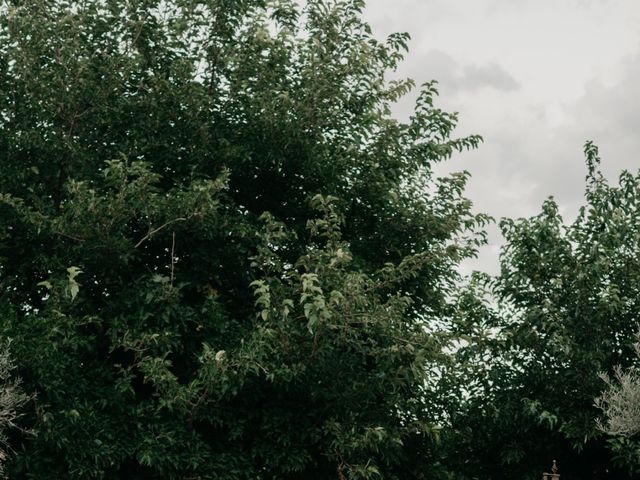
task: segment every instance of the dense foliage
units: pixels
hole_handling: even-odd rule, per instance
[[[638,444],[625,438],[608,438],[597,428],[600,412],[594,401],[607,386],[601,374],[613,375],[617,368],[629,368],[638,362],[634,347],[640,313],[640,175],[622,171],[618,185],[612,185],[601,175],[597,148],[589,142],[585,148],[588,172],[586,180],[586,203],[573,224],[564,224],[553,198],[546,201],[540,214],[529,219],[503,220],[502,228],[506,243],[501,256],[501,274],[493,280],[479,275],[460,296],[458,334],[470,341],[458,351],[459,363],[452,374],[471,396],[453,415],[452,447],[460,456],[452,455],[457,470],[467,472],[469,478],[535,478],[556,458],[566,479],[632,478],[639,456]],[[464,463],[457,461],[465,451]]]
[[[19,428],[18,425],[21,409],[29,399],[22,389],[20,379],[15,377],[15,366],[10,354],[10,346],[9,342],[5,342],[0,348],[0,475],[4,473],[4,466],[7,459],[10,454],[10,447],[8,444],[8,433],[13,429]]]
[[[480,137],[453,138],[457,117],[434,106],[436,84],[422,85],[412,118],[405,124],[391,118],[391,106],[414,86],[412,80],[388,82],[387,76],[402,59],[408,37],[400,33],[378,42],[362,19],[362,0],[177,0],[7,0],[0,3],[0,338],[9,338],[18,376],[5,350],[0,356],[0,440],[11,446],[7,469],[11,478],[125,479],[534,479],[557,458],[564,480],[633,478],[640,469],[640,444],[637,440],[638,357],[633,348],[640,315],[640,175],[623,171],[615,187],[601,175],[597,148],[587,143],[586,205],[572,224],[565,223],[553,198],[544,203],[539,216],[501,222],[506,241],[497,278],[477,273],[464,285],[456,269],[483,241],[486,216],[474,214],[463,194],[467,173],[434,178],[431,165],[480,142]]]
[[[410,122],[401,124],[390,117],[390,105],[411,88],[412,82],[387,82],[385,76],[401,60],[408,36],[395,34],[381,44],[361,19],[361,0],[314,0],[301,7],[294,1],[230,0],[17,0],[1,2],[0,27],[0,334],[10,337],[26,392],[34,395],[21,420],[26,432],[14,432],[10,478],[126,479],[303,479],[432,478],[440,468],[433,445],[435,425],[441,422],[434,391],[442,353],[436,322],[453,314],[450,303],[458,277],[456,267],[484,238],[477,230],[487,218],[472,215],[470,202],[462,196],[466,174],[432,179],[430,165],[479,142],[479,137],[451,139],[457,116],[434,108],[435,85],[425,84]]]
[[[640,431],[640,373],[635,365],[625,370],[616,366],[613,377],[606,374],[601,375],[608,387],[596,400],[596,404],[603,412],[603,419],[598,421],[599,428],[610,435],[629,438],[636,436]],[[636,344],[636,354],[640,356],[640,344]],[[634,463],[639,463],[640,457],[633,458]]]

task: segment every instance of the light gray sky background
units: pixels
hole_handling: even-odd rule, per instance
[[[466,191],[477,209],[497,217],[521,217],[536,214],[545,198],[552,194],[559,202],[565,221],[572,221],[583,200],[585,169],[582,152],[584,141],[591,138],[599,145],[605,175],[614,181],[623,167],[635,172],[640,166],[640,0],[369,0],[365,15],[377,37],[382,38],[393,32],[404,31],[411,33],[410,51],[397,73],[401,77],[412,77],[418,84],[434,78],[440,82],[439,107],[460,113],[459,134],[479,133],[486,142],[476,151],[460,154],[438,168],[439,172],[467,170],[473,175]],[[498,272],[498,252],[502,241],[497,226],[490,229],[490,245],[482,250],[478,259],[462,266],[465,273],[477,269],[493,273]],[[411,113],[412,103],[408,98],[397,106],[396,114],[404,118]]]

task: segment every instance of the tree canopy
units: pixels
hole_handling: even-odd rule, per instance
[[[458,275],[456,266],[483,242],[486,216],[474,214],[463,192],[467,173],[435,179],[430,167],[455,152],[478,145],[480,137],[452,138],[458,117],[434,107],[435,83],[421,87],[414,114],[406,124],[392,119],[390,105],[414,86],[411,81],[389,82],[386,77],[402,58],[408,37],[402,33],[377,42],[362,18],[360,0],[267,1],[255,0],[35,0],[2,2],[0,26],[0,333],[10,338],[26,393],[35,395],[21,418],[26,432],[13,432],[10,478],[143,479],[432,478],[441,467],[433,444],[439,420],[433,386],[443,352],[435,324],[450,314]]]
[[[485,242],[488,216],[476,213],[464,193],[468,172],[436,177],[433,165],[482,142],[479,136],[456,138],[457,115],[436,107],[437,83],[422,84],[411,119],[400,122],[390,113],[395,102],[415,88],[413,80],[389,80],[407,50],[408,34],[396,34],[378,41],[362,17],[363,0],[7,0],[0,2],[0,336],[12,346],[0,354],[0,442],[7,445],[7,475],[17,479],[218,479],[223,480],[534,479],[557,458],[564,480],[635,478],[640,468],[640,448],[637,435],[638,356],[634,349],[640,311],[640,175],[624,171],[614,186],[601,173],[597,147],[587,142],[585,204],[574,223],[564,222],[552,197],[535,217],[500,221],[505,240],[499,276],[477,272],[465,280],[458,267]]]
[[[618,185],[612,185],[601,173],[597,147],[589,141],[585,147],[587,173],[585,194],[586,202],[573,223],[564,223],[554,199],[546,200],[540,213],[532,218],[502,221],[501,226],[506,242],[501,255],[501,273],[495,278],[478,275],[469,287],[461,292],[458,330],[470,343],[459,350],[458,381],[470,386],[471,396],[454,415],[455,433],[453,443],[456,449],[465,449],[472,459],[460,469],[474,471],[483,478],[536,478],[551,459],[558,459],[566,478],[633,478],[628,468],[637,468],[637,445],[624,439],[609,439],[598,428],[599,411],[595,402],[606,386],[601,374],[613,375],[619,368],[631,368],[638,360],[634,352],[635,336],[639,328],[640,230],[638,203],[640,196],[640,173],[621,172]]]

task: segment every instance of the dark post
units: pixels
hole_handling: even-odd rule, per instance
[[[553,464],[551,470],[552,473],[543,473],[543,480],[559,480],[560,478],[560,474],[558,474],[558,469],[556,464],[556,460],[553,460]]]

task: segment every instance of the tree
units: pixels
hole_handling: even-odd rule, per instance
[[[546,200],[539,215],[527,219],[503,220],[501,224],[506,243],[501,255],[501,274],[495,279],[478,278],[461,295],[456,327],[472,341],[458,352],[460,363],[456,371],[471,388],[470,399],[454,409],[452,424],[459,435],[452,439],[452,450],[459,452],[467,448],[472,460],[457,467],[468,474],[488,478],[536,478],[551,459],[557,459],[565,478],[625,478],[625,472],[615,470],[626,463],[624,452],[612,445],[597,427],[599,411],[594,402],[606,385],[600,377],[600,371],[612,375],[617,365],[628,368],[638,361],[632,348],[640,314],[640,263],[639,224],[640,175],[622,171],[618,185],[610,185],[601,173],[597,148],[588,142],[585,148],[587,169],[585,204],[573,224],[564,224],[554,199]]]
[[[311,1],[301,8],[294,1],[226,0],[38,0],[3,2],[0,29],[0,297],[2,333],[11,337],[25,390],[38,396],[21,423],[36,434],[11,438],[18,455],[9,467],[12,478],[170,478],[270,479],[305,478],[432,478],[438,471],[431,432],[438,419],[432,388],[442,353],[435,323],[450,312],[459,261],[474,254],[486,216],[474,215],[463,193],[467,173],[434,179],[430,167],[459,150],[476,147],[480,137],[451,138],[458,117],[434,107],[435,83],[423,85],[411,120],[405,125],[390,118],[390,105],[413,86],[410,81],[388,83],[384,76],[400,62],[408,37],[400,33],[378,43],[360,17],[362,1]]]
[[[598,428],[612,437],[609,441],[612,449],[617,455],[617,460],[629,469],[630,474],[637,473],[640,466],[640,445],[636,436],[640,431],[640,375],[636,364],[625,370],[617,366],[614,370],[613,378],[605,373],[601,376],[607,385],[607,389],[596,399],[596,406],[602,410],[604,419],[598,419]],[[635,343],[636,355],[640,355],[640,345]]]
[[[8,436],[12,429],[16,428],[16,422],[20,414],[21,409],[29,399],[22,390],[20,379],[15,377],[14,373],[15,367],[10,355],[10,342],[5,342],[0,350],[0,455],[0,475],[4,475],[4,465],[10,453],[7,448]]]
[[[640,382],[636,366],[625,371],[618,367],[615,371],[613,380],[609,375],[603,374],[602,376],[608,387],[601,396],[596,399],[596,404],[604,413],[604,422],[599,423],[599,428],[610,435],[630,437],[640,433]],[[640,353],[640,346],[636,343],[636,354]]]

